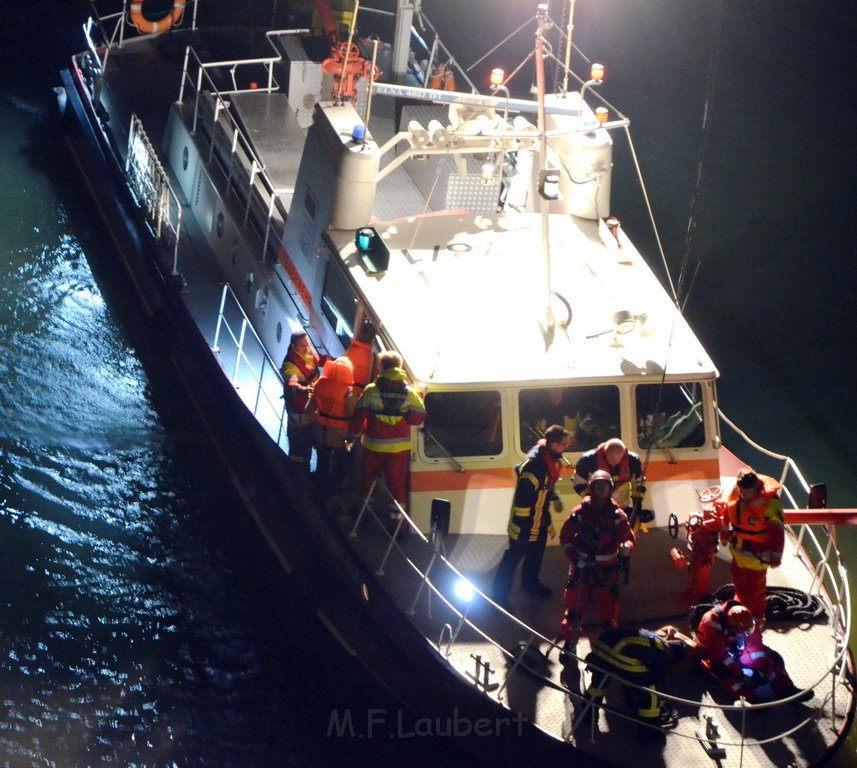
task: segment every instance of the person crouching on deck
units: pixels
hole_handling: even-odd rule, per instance
[[[712,677],[716,679],[733,700],[743,698],[750,704],[769,702],[794,696],[796,702],[808,701],[814,694],[811,689],[799,689],[788,675],[781,655],[762,643],[761,635],[750,609],[737,600],[730,600],[713,607],[703,614],[694,630],[694,636],[701,658],[701,664]]]
[[[415,389],[407,384],[401,356],[388,350],[378,355],[380,372],[375,382],[367,386],[358,400],[349,431],[352,438],[362,435],[362,469],[359,492],[364,499],[369,493],[375,479],[383,478],[389,492],[402,508],[407,509],[407,477],[412,444],[410,427],[422,424],[425,419],[425,407],[422,399]],[[401,514],[395,506],[390,506],[388,525],[392,533],[401,530],[403,521]]]
[[[548,534],[554,536],[549,503],[560,503],[553,487],[559,478],[563,454],[571,440],[571,435],[561,425],[552,425],[546,430],[544,438],[540,439],[516,468],[517,478],[508,528],[509,542],[499,565],[492,584],[492,599],[506,609],[516,569],[523,558],[521,589],[541,597],[550,597],[552,590],[540,581],[540,572]]]
[[[635,544],[635,536],[625,512],[612,498],[613,480],[608,471],[596,469],[589,479],[589,493],[571,513],[561,530],[560,543],[569,562],[568,581],[564,596],[566,610],[561,623],[561,632],[567,648],[573,651],[582,632],[583,617],[594,598],[598,611],[598,617],[602,628],[614,628],[618,626],[619,604],[618,578],[621,558],[630,556]]]

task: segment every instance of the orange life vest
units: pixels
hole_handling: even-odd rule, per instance
[[[341,357],[334,360],[327,361],[324,366],[322,375],[314,387],[314,394],[317,410],[315,418],[316,422],[324,426],[343,432],[347,432],[353,407],[349,408],[348,396],[354,382],[352,366],[347,358]]]
[[[365,387],[371,380],[373,372],[374,362],[374,351],[371,343],[354,338],[344,356],[349,359],[353,367],[353,383],[360,393]]]
[[[766,511],[772,498],[778,497],[781,486],[776,479],[763,475],[757,475],[762,484],[761,492],[747,502],[743,502],[737,484],[731,491],[727,499],[726,514],[731,529],[739,541],[749,541],[763,543],[768,540],[768,521],[766,517]]]

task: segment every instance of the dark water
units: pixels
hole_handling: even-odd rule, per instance
[[[305,766],[356,764],[375,756],[377,764],[462,765],[437,744],[341,744],[325,736],[331,708],[392,706],[335,651],[325,633],[301,609],[223,480],[211,474],[202,440],[171,406],[169,389],[151,385],[140,361],[155,353],[144,331],[123,315],[110,268],[110,246],[84,198],[53,127],[51,89],[70,52],[81,47],[85,3],[56,1],[32,7],[0,39],[0,373],[0,764],[12,766]],[[609,69],[605,93],[633,119],[633,134],[672,271],[682,260],[703,135],[707,138],[688,260],[692,272],[700,264],[687,309],[722,371],[720,391],[723,409],[761,442],[797,457],[809,480],[829,482],[832,507],[857,504],[852,437],[857,427],[851,354],[857,345],[850,307],[857,281],[849,213],[853,207],[855,86],[851,78],[856,18],[835,2],[640,0],[577,1],[575,40]],[[516,28],[530,12],[525,3],[480,0],[473,11],[486,46]],[[613,208],[636,239],[646,241],[638,200],[616,195]],[[451,23],[450,47],[472,51],[473,29]],[[456,3],[426,0],[427,11],[443,30],[446,22],[433,8],[454,17]],[[839,540],[846,552],[857,556],[857,531],[843,530]],[[833,764],[853,766],[857,750],[854,737]],[[707,102],[711,125],[704,135],[701,120]]]

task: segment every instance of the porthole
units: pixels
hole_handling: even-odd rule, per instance
[[[224,217],[222,212],[218,212],[216,223],[216,233],[218,237],[222,237],[224,229]]]
[[[278,322],[276,326],[276,339],[279,344],[282,340],[282,323]]]
[[[189,161],[189,154],[188,147],[185,145],[183,149],[182,156],[182,169],[186,171],[188,167]]]

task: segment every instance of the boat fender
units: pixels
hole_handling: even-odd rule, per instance
[[[130,6],[129,15],[131,23],[136,27],[138,31],[144,34],[151,34],[166,31],[181,21],[185,10],[186,0],[174,0],[172,11],[167,15],[161,19],[154,21],[147,19],[143,14],[143,6],[146,0],[133,0]]]

